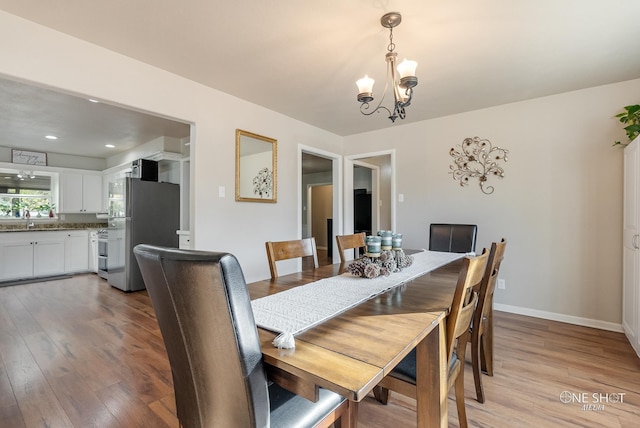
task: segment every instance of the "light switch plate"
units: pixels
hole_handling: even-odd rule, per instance
[[[224,198],[226,195],[226,191],[224,186],[219,186],[219,196],[220,198]]]

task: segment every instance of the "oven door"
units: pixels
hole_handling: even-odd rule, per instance
[[[101,256],[105,256],[105,258],[108,254],[108,247],[107,240],[105,239],[99,239],[98,242],[98,255]]]

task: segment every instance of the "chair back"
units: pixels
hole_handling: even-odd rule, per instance
[[[341,263],[346,263],[346,258],[344,253],[346,251],[344,250],[365,248],[365,244],[366,234],[365,232],[349,235],[337,235],[336,238],[340,259]],[[356,255],[357,258],[357,252]]]
[[[312,237],[298,240],[282,241],[278,241],[274,242],[270,241],[265,242],[271,276],[273,280],[278,277],[276,262],[278,261],[296,258],[313,256],[313,260],[315,269],[319,267],[315,238]]]
[[[477,225],[463,224],[449,224],[435,223],[430,225],[429,246],[429,250],[434,251],[461,253],[475,252],[477,232]]]
[[[469,326],[476,306],[477,298],[477,294],[474,289],[478,289],[482,280],[486,267],[489,254],[485,249],[481,255],[472,258],[468,257],[463,259],[463,264],[458,279],[446,325],[447,331],[446,339],[447,345],[447,361],[451,361],[456,341],[462,335],[469,332]]]
[[[259,339],[242,270],[236,258],[231,254],[166,248],[140,244],[135,247],[134,252],[155,312],[168,355],[173,377],[178,420],[183,428],[200,428],[218,426],[266,427],[270,424],[269,398]]]
[[[492,310],[493,304],[493,297],[501,263],[504,257],[506,246],[506,241],[503,237],[501,242],[492,244],[483,278],[479,288],[478,302],[473,319],[473,324],[472,329],[480,329],[482,320]]]

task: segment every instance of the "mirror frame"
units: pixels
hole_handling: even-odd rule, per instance
[[[236,129],[236,167],[235,190],[235,200],[241,202],[252,202],[273,203],[277,203],[277,140],[239,129]],[[254,193],[248,195],[246,191],[241,195],[241,184],[243,179],[246,180],[246,177],[242,177],[240,172],[247,168],[246,162],[243,162],[243,158],[242,154],[248,150],[248,146],[255,140],[259,140],[256,142],[271,144],[271,157],[270,164],[272,173],[271,176],[271,194],[266,193],[268,197],[254,197],[257,191],[254,187]],[[252,180],[255,181],[265,169],[269,170],[267,166],[261,166],[257,174]]]

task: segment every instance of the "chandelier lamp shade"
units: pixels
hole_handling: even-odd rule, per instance
[[[387,73],[384,91],[380,100],[375,108],[369,104],[374,101],[373,90],[374,80],[366,75],[361,79],[356,82],[358,89],[358,100],[361,104],[360,109],[361,113],[367,116],[384,109],[389,113],[389,118],[393,123],[397,118],[404,119],[406,116],[405,108],[409,106],[411,102],[414,88],[418,82],[415,71],[417,66],[417,62],[405,59],[399,64],[397,64],[397,55],[393,41],[393,29],[401,23],[401,15],[397,12],[391,12],[382,16],[381,21],[382,26],[389,29],[389,43],[385,57],[387,65]],[[382,105],[390,84],[393,88],[394,104],[392,109]]]

